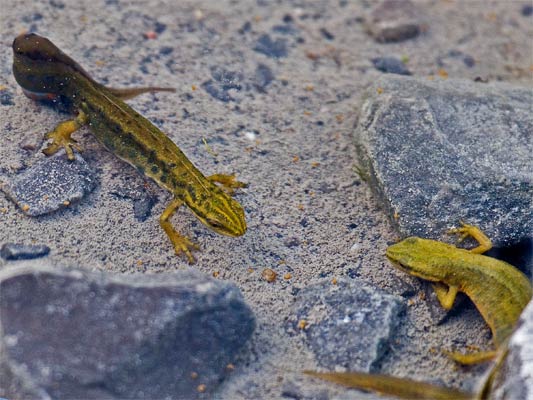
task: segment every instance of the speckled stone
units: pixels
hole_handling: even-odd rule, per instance
[[[96,178],[94,173],[86,162],[79,154],[75,154],[75,160],[69,162],[63,150],[55,155],[47,158],[37,163],[27,170],[15,176],[7,185],[0,187],[21,209],[25,214],[33,217],[48,214],[79,201],[96,187]]]
[[[234,360],[236,354],[254,331],[255,319],[235,285],[212,279],[191,269],[169,274],[117,275],[62,268],[46,263],[33,261],[7,268],[0,272],[0,319],[3,347],[7,356],[5,365],[0,371],[11,371],[0,378],[9,387],[14,379],[22,381],[25,388],[33,388],[32,398],[128,399],[137,398],[166,399],[186,398],[191,399],[209,395],[220,383],[228,372],[226,366]]]
[[[356,138],[361,165],[370,175],[369,183],[387,210],[393,224],[403,236],[414,236],[451,240],[446,231],[463,220],[480,227],[498,248],[513,245],[533,236],[533,153],[531,108],[533,93],[529,89],[503,84],[482,84],[464,80],[449,80],[433,81],[388,75],[382,77],[368,88],[362,104]]]
[[[340,279],[334,285],[329,279],[317,284],[307,287],[298,294],[295,306],[295,318],[292,322],[292,329],[303,333],[320,366],[332,370],[341,369],[373,372],[382,356],[386,352],[390,341],[401,319],[401,315],[405,308],[405,301],[399,296],[388,294],[381,290],[367,285],[358,280]],[[306,321],[304,330],[300,325],[302,320]]]

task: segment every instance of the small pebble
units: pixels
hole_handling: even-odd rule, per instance
[[[10,106],[15,105],[14,100],[13,102],[13,97],[12,93],[5,90],[1,90],[0,93],[0,104],[6,106]]]
[[[412,2],[408,0],[385,0],[376,4],[369,17],[365,19],[367,31],[379,42],[397,42],[407,40],[416,37],[425,29],[424,24],[420,19],[417,6]]]
[[[524,16],[528,17],[533,15],[533,5],[529,4],[522,6],[521,14]]]
[[[390,73],[402,75],[411,75],[411,73],[406,67],[404,63],[400,60],[396,58],[392,57],[378,57],[371,60],[375,68],[381,71],[386,73]]]
[[[268,282],[272,283],[273,282],[276,280],[277,276],[276,272],[269,268],[267,268],[262,271],[262,278]]]
[[[336,37],[325,28],[321,28],[320,31],[320,32],[324,38],[330,41],[334,39]]]
[[[158,35],[157,34],[155,31],[148,31],[144,33],[144,37],[147,39],[156,39]]]
[[[32,259],[41,257],[45,256],[50,252],[50,248],[45,245],[28,245],[13,243],[5,243],[0,250],[0,257],[6,260],[17,260]]]
[[[265,92],[267,87],[274,79],[274,75],[271,69],[267,66],[263,64],[259,64],[256,69],[255,74],[253,78],[253,82],[256,89],[260,92]]]

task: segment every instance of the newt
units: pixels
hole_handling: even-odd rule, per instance
[[[410,237],[387,248],[386,257],[400,270],[433,283],[434,290],[441,305],[447,310],[451,309],[458,292],[464,292],[474,304],[490,328],[496,350],[466,354],[447,352],[450,357],[462,364],[471,364],[493,359],[497,354],[497,349],[506,342],[513,330],[521,314],[533,295],[532,287],[527,276],[513,266],[503,261],[481,254],[493,247],[490,239],[477,227],[463,223],[461,228],[452,229],[450,233],[461,234],[460,241],[470,236],[480,244],[476,247],[469,250],[456,247],[447,243],[416,237]]]
[[[59,99],[76,118],[61,123],[44,137],[52,140],[43,151],[48,157],[63,148],[69,160],[74,160],[74,150],[81,151],[80,147],[71,136],[78,129],[86,125],[101,144],[108,150],[137,169],[142,174],[150,178],[173,195],[173,199],[160,216],[160,224],[172,243],[177,254],[184,253],[190,263],[195,262],[191,250],[199,250],[198,246],[186,236],[181,235],[174,229],[169,220],[179,207],[185,205],[205,225],[217,233],[233,237],[243,236],[247,228],[243,207],[231,197],[235,189],[247,186],[236,180],[234,175],[214,174],[206,178],[170,138],[123,101],[145,92],[162,91],[175,91],[174,89],[153,87],[122,89],[110,88],[98,83],[77,63],[49,40],[34,33],[18,35],[12,45],[14,55],[13,68],[14,77],[27,96],[33,99]]]
[[[482,255],[492,247],[490,239],[477,227],[463,223],[461,228],[452,229],[450,233],[462,234],[460,241],[470,236],[480,244],[469,251],[443,242],[415,237],[409,237],[398,243],[388,247],[385,254],[395,267],[411,275],[433,282],[434,287],[438,300],[445,309],[451,309],[458,292],[463,292],[470,298],[485,320],[492,332],[496,350],[466,354],[454,352],[445,352],[452,358],[461,364],[472,364],[496,358],[495,364],[483,381],[480,389],[475,393],[468,393],[409,379],[361,372],[327,372],[303,371],[308,375],[340,384],[352,388],[364,389],[408,399],[485,399],[489,397],[494,373],[500,368],[507,353],[508,340],[523,310],[533,296],[533,289],[527,277],[515,267],[501,260]]]

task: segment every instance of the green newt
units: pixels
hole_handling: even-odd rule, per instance
[[[199,247],[187,237],[180,235],[172,226],[169,220],[180,206],[186,205],[204,225],[221,234],[234,237],[243,235],[247,229],[243,207],[231,197],[235,189],[247,186],[237,181],[233,175],[216,174],[206,178],[187,158],[177,145],[155,126],[123,101],[142,93],[154,91],[174,91],[174,89],[156,87],[120,89],[106,87],[93,80],[84,69],[46,38],[32,33],[19,35],[13,42],[14,61],[13,70],[15,78],[27,96],[34,99],[60,99],[76,117],[72,120],[63,122],[45,136],[53,141],[42,151],[49,156],[64,148],[69,159],[74,160],[74,150],[82,151],[70,135],[86,124],[98,140],[111,152],[134,167],[141,173],[155,181],[158,185],[172,193],[173,199],[160,216],[160,224],[170,239],[177,254],[185,253],[190,263],[195,262],[191,251]]]
[[[449,232],[462,234],[461,241],[470,236],[478,241],[479,245],[471,250],[462,249],[442,242],[415,237],[411,237],[389,247],[386,252],[387,258],[399,269],[409,274],[432,282],[438,299],[442,306],[447,309],[452,308],[457,292],[463,292],[471,299],[491,329],[496,350],[466,354],[451,352],[446,352],[451,358],[463,364],[472,364],[489,360],[497,357],[496,364],[489,373],[478,393],[471,394],[412,380],[383,375],[353,372],[346,373],[305,371],[306,374],[353,388],[361,388],[408,399],[488,399],[494,373],[501,365],[507,353],[508,340],[522,312],[532,297],[533,293],[529,280],[523,273],[508,263],[481,254],[490,249],[492,245],[488,237],[475,226],[463,224],[461,228],[454,229]]]

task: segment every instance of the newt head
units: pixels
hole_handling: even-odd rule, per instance
[[[193,212],[201,222],[217,233],[233,237],[242,236],[246,231],[247,227],[243,208],[239,203],[215,185],[212,186],[209,191],[194,202],[190,196],[186,196],[185,201],[187,205]]]
[[[64,53],[48,39],[33,33],[26,33],[20,35],[15,38],[12,45],[14,58],[13,63],[13,71],[15,78],[24,91],[27,96],[33,98],[49,98],[55,95],[65,94],[75,86],[70,84],[71,80],[75,78],[73,72],[80,73],[92,81],[88,75],[77,63]]]
[[[442,257],[446,257],[451,248],[457,250],[448,244],[432,240],[424,239],[417,237],[408,237],[402,241],[388,247],[386,251],[386,256],[396,268],[411,275],[419,277],[427,280],[434,281],[438,280],[439,272],[434,270],[432,267],[436,260]]]

